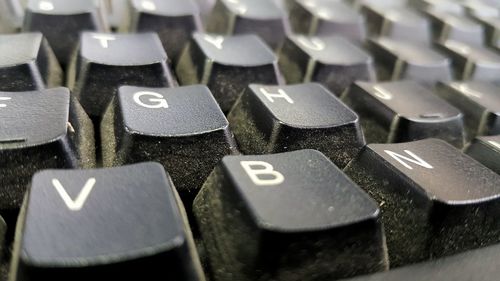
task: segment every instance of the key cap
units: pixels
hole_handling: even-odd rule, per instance
[[[356,80],[375,81],[376,79],[374,64],[372,57],[363,50],[341,37],[334,36],[314,37],[308,37],[300,35],[289,35],[280,52],[279,63],[287,83],[292,84],[312,81],[321,83],[328,87],[333,93],[339,96]]]
[[[162,166],[156,163],[143,163],[119,168],[92,170],[46,170],[38,173],[34,176],[25,205],[22,220],[24,225],[19,229],[11,272],[16,275],[11,280],[88,280],[117,279],[151,280],[161,277],[171,280],[184,280],[195,281],[204,280],[203,275],[183,208],[175,192],[169,176],[165,172]]]
[[[214,33],[231,35],[236,34],[246,34],[250,33],[258,35],[262,39],[272,48],[275,49],[285,40],[285,34],[290,32],[289,24],[284,11],[280,8],[271,0],[218,0],[207,23],[207,32]]]
[[[498,95],[500,88],[493,85],[487,82],[469,81],[471,82],[463,82],[439,83],[436,92],[440,96],[445,99],[451,104],[459,109],[465,116],[465,122],[468,138],[470,139],[477,135],[491,135],[500,134],[500,98]]]
[[[313,150],[301,150],[281,154],[254,156],[226,156],[211,175],[195,200],[194,210],[207,250],[216,280],[237,280],[241,281],[258,280],[294,281],[303,280],[329,280],[387,269],[382,229],[378,219],[379,212],[376,204],[322,154]]]
[[[452,58],[455,71],[455,75],[458,79],[463,80],[500,81],[500,56],[493,51],[480,46],[475,46],[461,42],[449,40],[443,43],[437,44],[437,47],[445,53],[451,58]]]
[[[169,171],[178,190],[189,207],[195,195],[217,163],[226,155],[236,152],[236,144],[230,131],[228,122],[212,96],[210,90],[204,86],[196,85],[170,89],[161,88],[121,87],[117,96],[108,109],[101,124],[101,132],[104,166],[115,166],[144,161],[158,161]]]
[[[191,37],[192,32],[202,30],[201,20],[198,8],[192,0],[179,1],[175,0],[133,0],[131,3],[131,10],[130,15],[131,21],[130,32],[143,32],[148,31],[157,32],[169,57],[175,63],[179,56],[183,48],[187,43]]]
[[[483,29],[480,24],[464,16],[451,13],[429,12],[428,14],[433,24],[433,28],[436,42],[445,42],[448,40],[452,40],[466,43],[474,45],[480,45],[484,42]]]
[[[389,271],[350,279],[347,281],[398,281],[402,280],[409,281],[433,280],[450,281],[468,281],[472,280],[479,281],[485,281],[496,280],[500,272],[500,267],[497,265],[500,258],[500,245],[495,245],[448,257],[417,264],[401,268],[393,269]]]
[[[365,143],[358,116],[321,85],[313,83],[285,86],[271,86],[252,84],[245,91],[228,116],[231,127],[238,141],[240,150],[244,154],[264,154],[282,152],[304,149],[316,149],[321,151],[339,167],[343,167],[358,153]]]
[[[431,138],[443,139],[460,148],[464,145],[463,115],[460,111],[435,95],[425,88],[412,81],[374,83],[358,82],[354,83],[350,90],[341,99],[360,116],[360,121],[368,143],[388,143],[401,142]]]
[[[62,71],[50,47],[41,33],[21,33],[23,34],[0,35],[0,91],[21,91],[40,90],[46,88],[52,88],[61,85],[62,81]]]
[[[0,214],[7,210],[15,210],[20,206],[26,187],[33,174],[40,169],[51,168],[87,168],[95,166],[95,157],[92,124],[79,104],[74,100],[70,102],[70,93],[65,87],[31,92],[0,92],[0,118],[2,127],[0,134],[0,173],[1,182],[0,197]]]
[[[475,18],[490,18],[499,17],[500,15],[500,9],[498,9],[482,1],[477,0],[479,1],[472,1],[466,2],[463,4],[467,14],[472,17]]]
[[[498,174],[500,174],[500,135],[494,136],[487,136],[477,137],[468,145],[464,151],[470,156],[478,161],[485,166],[492,170]]]
[[[460,15],[465,13],[464,6],[461,5],[460,1],[450,0],[413,0],[413,6],[418,9],[424,12],[433,12],[448,13]]]
[[[59,62],[64,66],[68,64],[71,56],[79,41],[79,33],[86,30],[102,32],[106,32],[108,29],[97,1],[79,0],[72,0],[71,3],[66,0],[29,0],[26,10],[23,28],[24,31],[39,31],[43,33],[52,47]]]
[[[15,33],[21,26],[23,15],[23,11],[20,4],[17,0],[0,0],[0,34],[5,33]]]
[[[449,81],[452,79],[451,68],[451,60],[425,45],[413,42],[408,42],[400,40],[395,40],[387,38],[377,38],[368,41],[369,48],[378,66],[377,73],[379,79],[384,80],[398,80],[403,79],[414,80],[427,86],[432,87],[439,81]]]
[[[106,17],[110,26],[115,30],[117,30],[125,23],[130,20],[128,15],[129,9],[129,1],[117,0],[100,0],[104,2],[102,7],[106,9]]]
[[[498,51],[500,51],[500,21],[499,17],[487,18],[481,18],[477,17],[476,19],[478,20],[482,23],[485,30],[486,44],[491,47],[495,48]],[[499,13],[500,15],[500,9],[498,9]]]
[[[167,62],[168,58],[157,35],[153,33],[129,34],[111,34],[84,32],[81,36],[81,45],[70,69],[68,84],[90,117],[94,119],[102,116],[106,107],[117,91],[119,86],[126,85],[139,85],[149,87],[162,87],[175,85]]]
[[[404,7],[396,7],[388,8],[387,6],[381,5],[376,2],[371,5],[363,5],[361,11],[365,16],[366,20],[371,24],[367,24],[368,33],[375,37],[382,36],[396,39],[421,43],[429,43],[431,36],[429,23],[426,18],[411,9]]]
[[[497,243],[500,237],[500,224],[497,219],[500,214],[500,176],[441,140],[428,139],[409,143],[393,144],[370,144],[346,167],[345,172],[377,201],[381,207],[391,266],[395,267],[405,264],[448,255],[467,250]]]
[[[293,2],[289,15],[290,21],[292,29],[295,33],[313,36],[316,35],[338,35],[356,41],[364,41],[366,34],[364,18],[357,12],[348,6],[338,1],[324,0],[297,0]]]
[[[194,33],[191,42],[184,51],[176,68],[176,72],[181,85],[205,84],[209,87],[224,113],[227,113],[247,85],[251,83],[274,84],[283,84],[283,79],[278,67],[278,59],[265,43],[255,35],[222,36],[210,34]]]

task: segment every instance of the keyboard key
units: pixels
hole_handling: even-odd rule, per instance
[[[104,2],[104,6],[106,11],[106,17],[108,21],[110,26],[115,30],[117,30],[130,19],[128,18],[129,6],[129,1],[117,0],[100,0]]]
[[[96,118],[102,115],[106,107],[117,91],[119,86],[126,85],[137,85],[149,87],[175,86],[168,64],[166,54],[157,35],[153,33],[129,34],[111,34],[84,32],[81,36],[81,44],[77,56],[70,69],[68,84],[91,118]]]
[[[32,92],[0,92],[0,118],[2,126],[0,134],[0,176],[2,183],[0,194],[0,215],[3,211],[17,209],[20,205],[27,185],[33,174],[40,169],[51,168],[75,168],[80,167],[87,168],[95,166],[93,130],[92,124],[81,107],[76,101],[72,100],[70,106],[70,92],[64,88],[54,88],[56,89],[43,90]]]
[[[437,88],[436,93],[465,114],[465,123],[469,139],[477,135],[491,135],[500,134],[500,96],[498,96],[500,88],[487,82],[469,81],[471,82],[453,82],[446,84],[440,83]]]
[[[474,45],[481,45],[484,40],[484,35],[482,26],[478,23],[464,16],[451,13],[429,12],[428,14],[432,22],[435,35],[435,40],[439,42],[445,42],[448,40],[452,40]]]
[[[64,66],[68,64],[71,56],[79,41],[79,33],[86,30],[102,32],[106,32],[108,28],[103,18],[101,7],[98,5],[99,1],[77,0],[71,0],[70,2],[66,0],[29,0],[26,10],[24,22],[23,30],[28,31],[39,31],[43,33],[52,47],[59,62]]]
[[[436,46],[452,58],[456,77],[461,80],[500,81],[500,55],[497,54],[492,50],[479,46],[472,45],[461,42],[449,40]]]
[[[211,90],[223,112],[227,113],[247,85],[251,83],[274,84],[282,84],[282,78],[278,66],[278,59],[264,42],[254,35],[223,36],[210,34],[194,33],[191,42],[184,51],[176,70],[181,85],[206,84]]]
[[[500,268],[497,263],[500,259],[500,245],[495,245],[444,258],[438,259],[401,268],[393,269],[389,271],[368,275],[346,280],[344,281],[399,281],[403,280],[408,281],[436,280],[445,281],[487,281],[496,280],[500,273]]]
[[[467,14],[472,17],[475,18],[498,18],[500,15],[500,9],[498,9],[480,0],[472,1],[468,0],[470,1],[463,4]]]
[[[431,36],[429,23],[426,18],[414,11],[408,8],[399,7],[389,8],[383,5],[374,2],[372,5],[364,5],[361,11],[370,24],[367,25],[368,31],[373,37],[381,36],[396,39],[421,43],[429,43]]]
[[[0,34],[5,33],[14,33],[21,27],[23,16],[23,10],[18,0],[0,0]]]
[[[34,176],[24,208],[22,219],[23,226],[17,234],[18,245],[13,258],[15,262],[10,271],[15,275],[11,280],[98,280],[115,278],[130,280],[153,280],[161,276],[169,280],[186,280],[193,281],[204,280],[200,265],[182,205],[179,201],[169,177],[161,165],[154,163],[144,163],[118,168],[94,170],[46,170],[38,173]]]
[[[0,91],[21,91],[40,90],[46,88],[52,88],[61,85],[62,81],[62,71],[50,47],[41,33],[21,33],[23,34],[0,35]]]
[[[500,134],[495,136],[484,136],[475,138],[466,148],[465,151],[467,154],[498,174],[500,174]]]
[[[308,37],[300,35],[290,35],[287,39],[280,52],[279,63],[287,83],[318,82],[323,84],[329,88],[333,93],[339,96],[356,80],[375,81],[376,79],[374,64],[372,57],[363,50],[341,37],[334,36],[316,37]]]
[[[197,5],[191,0],[177,1],[179,0],[133,0],[131,3],[131,10],[130,17],[131,21],[130,32],[143,32],[148,31],[157,32],[170,59],[176,62],[183,48],[188,42],[191,37],[191,33],[195,31],[201,31],[202,28],[200,15]]]
[[[382,80],[397,80],[406,79],[413,80],[431,87],[438,81],[449,81],[452,79],[451,68],[451,63],[450,59],[435,51],[426,45],[413,42],[409,42],[400,40],[395,40],[387,38],[378,38],[369,41],[369,48],[378,66],[378,77]]]
[[[295,33],[313,36],[318,35],[338,35],[356,41],[364,41],[366,33],[364,18],[355,10],[339,1],[323,0],[295,0],[292,5],[289,16],[292,29]]]
[[[203,183],[218,162],[226,155],[236,152],[236,144],[230,131],[228,122],[212,96],[209,89],[204,86],[197,85],[170,89],[159,88],[121,87],[117,96],[108,109],[101,124],[101,130],[104,166],[115,166],[144,161],[157,161],[164,165],[171,175],[176,186],[186,203],[192,200]]]
[[[356,82],[347,93],[343,96],[343,100],[346,104],[360,115],[361,123],[368,143],[393,143],[417,140],[428,138],[440,138],[460,148],[464,145],[464,135],[463,116],[461,112],[428,90],[413,81],[374,83]]]
[[[228,117],[232,129],[238,141],[240,150],[244,154],[265,154],[290,151],[309,148],[320,150],[338,166],[343,168],[358,153],[365,143],[358,116],[327,90],[318,84],[310,83],[285,86],[271,86],[252,84],[248,87],[231,112]]]
[[[485,30],[486,44],[491,47],[497,49],[495,50],[500,51],[500,16],[496,17],[490,18],[479,18],[478,16],[477,20],[478,20],[482,23]],[[498,10],[500,15],[500,7]]]
[[[500,213],[500,176],[443,141],[431,139],[408,143],[394,144],[371,144],[354,160],[348,165],[345,172],[377,201],[381,207],[391,266],[395,267],[405,264],[443,256],[496,243],[500,240],[500,224],[498,220]]]
[[[240,281],[259,280],[293,281],[304,280],[330,280],[387,269],[382,228],[379,222],[378,206],[321,153],[313,150],[302,150],[280,154],[255,156],[226,156],[211,175],[195,200],[194,211],[207,251],[216,280],[236,280]]]
[[[207,31],[210,33],[215,33],[231,35],[238,34],[246,34],[250,33],[258,35],[262,39],[272,48],[275,49],[283,42],[286,34],[290,32],[290,27],[283,10],[270,0],[218,0],[207,24]]]
[[[460,15],[465,13],[465,9],[463,5],[462,6],[460,1],[450,0],[413,0],[413,6],[420,10],[424,12],[432,12],[447,13]]]

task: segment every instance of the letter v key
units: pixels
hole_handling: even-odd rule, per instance
[[[68,194],[58,179],[53,179],[52,182],[53,185],[58,192],[69,209],[73,211],[80,211],[82,208],[88,196],[92,190],[96,182],[95,178],[88,179],[83,188],[80,192],[76,198],[76,200],[72,200],[72,199]]]

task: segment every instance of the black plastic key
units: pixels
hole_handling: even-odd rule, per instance
[[[112,279],[133,280],[154,280],[160,276],[169,280],[192,281],[202,281],[204,278],[184,212],[170,179],[161,165],[154,163],[144,163],[112,169],[67,171],[61,170],[45,170],[34,176],[21,219],[22,223],[18,229],[11,273],[11,280],[21,281],[36,280],[108,280]]]
[[[356,82],[342,99],[355,111],[360,115],[361,123],[368,143],[380,142],[385,143],[402,142],[430,138],[441,138],[460,148],[464,145],[464,135],[463,116],[461,112],[425,88],[412,81],[394,82],[374,83]]]
[[[267,45],[255,35],[222,36],[210,34],[194,33],[191,42],[184,51],[176,69],[179,81],[183,85],[204,84],[209,87],[224,113],[228,112],[246,86],[251,83],[274,84],[282,84],[282,78],[278,66],[278,59]]]
[[[495,136],[484,136],[475,138],[466,148],[465,151],[467,154],[498,174],[500,174],[500,134]]]
[[[267,43],[271,48],[275,49],[282,43],[285,38],[286,34],[290,32],[290,28],[284,11],[271,0],[218,0],[215,6],[211,16],[207,24],[207,32],[214,33],[231,35],[252,33],[257,35]]]
[[[22,33],[24,34],[6,35],[0,35],[0,91],[23,91],[38,90],[60,86],[62,81],[62,71],[50,47],[41,33]]]
[[[203,183],[215,166],[224,156],[236,152],[235,141],[229,130],[229,124],[207,87],[203,86],[189,86],[171,89],[157,88],[143,88],[126,86],[120,88],[118,95],[110,105],[101,124],[101,132],[104,166],[114,166],[143,161],[157,161],[164,165],[169,172],[183,199],[192,200]]]
[[[477,135],[491,135],[500,134],[500,95],[500,88],[490,83],[486,82],[471,81],[469,82],[463,82],[439,83],[436,92],[440,96],[464,113],[466,127],[468,138],[470,139]]]
[[[36,171],[47,168],[74,168],[81,167],[88,168],[95,165],[93,130],[90,120],[78,103],[74,100],[70,101],[70,92],[64,88],[53,89],[30,92],[0,92],[0,118],[1,122],[0,137],[0,176],[1,180],[0,201],[0,211],[16,209],[20,206],[28,182]]]
[[[378,77],[382,80],[391,80],[410,79],[432,87],[437,81],[449,81],[452,79],[451,66],[451,60],[422,43],[418,43],[407,41],[383,38],[369,40],[369,46],[373,56],[377,62],[378,68]]]
[[[52,47],[60,63],[64,66],[68,64],[71,56],[78,43],[80,32],[88,30],[89,31],[105,32],[108,28],[104,20],[101,8],[98,1],[80,0],[29,0],[25,14],[23,31],[39,31],[43,33]]]
[[[372,5],[363,5],[361,12],[364,14],[369,24],[367,25],[368,33],[372,36],[381,36],[396,39],[421,43],[426,43],[430,42],[431,36],[430,24],[425,17],[410,9],[405,7],[388,7],[375,1]]]
[[[174,64],[180,55],[183,48],[189,41],[192,32],[202,30],[201,20],[198,7],[192,0],[186,0],[182,1],[174,0],[131,0],[130,25],[130,32],[143,32],[148,31],[157,32],[170,59],[172,59]]]
[[[376,77],[373,59],[370,55],[352,43],[341,37],[334,36],[314,37],[308,37],[300,35],[290,35],[287,39],[280,52],[279,63],[287,83],[318,82],[323,84],[329,88],[333,93],[339,96],[349,87],[351,83],[357,80],[366,81],[375,81]]]
[[[211,175],[195,200],[194,210],[216,280],[236,280],[240,281],[261,280],[291,281],[314,280],[330,280],[387,269],[386,253],[377,205],[321,153],[313,150],[302,150],[280,154],[257,156],[226,156]]]
[[[85,32],[81,36],[81,45],[78,53],[72,64],[68,78],[68,85],[80,101],[88,114],[93,118],[101,116],[112,98],[116,93],[120,85],[132,85],[150,87],[163,87],[175,85],[167,60],[167,55],[162,46],[157,34],[151,33],[129,34],[112,34]]]
[[[338,35],[356,41],[364,41],[366,34],[364,18],[355,10],[339,1],[323,0],[297,0],[292,3],[290,10],[290,22],[293,32],[311,36]]]
[[[311,83],[286,86],[271,86],[252,84],[248,87],[231,112],[228,117],[232,129],[239,143],[239,147],[243,154],[261,154],[282,152],[303,149],[316,149],[321,151],[339,167],[343,167],[358,153],[365,143],[357,115],[347,107],[330,92],[318,84]]]
[[[477,22],[464,16],[451,13],[433,12],[429,12],[430,18],[433,23],[434,37],[437,42],[445,42],[448,40],[452,40],[474,45],[481,45],[484,40],[484,35],[482,26]]]
[[[451,58],[452,58],[455,71],[455,75],[457,79],[464,80],[499,81],[500,81],[500,55],[491,50],[484,47],[469,44],[457,41],[448,40],[446,42],[436,45]]]
[[[391,266],[395,267],[428,259],[452,254],[474,248],[500,242],[500,176],[441,140],[428,139],[409,143],[393,144],[371,144],[354,160],[346,168],[346,173],[375,199],[381,207]]]

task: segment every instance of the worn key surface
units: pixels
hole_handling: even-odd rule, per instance
[[[498,218],[500,214],[500,176],[445,142],[433,139],[397,144],[370,144],[348,166],[345,171],[353,180],[378,201],[382,211],[382,219],[385,227],[390,260],[393,267],[448,255],[500,242],[500,224]]]
[[[23,91],[38,90],[60,86],[62,82],[62,72],[52,50],[44,38],[42,34],[38,33],[26,33],[7,35],[0,35],[0,91]]]
[[[132,280],[155,279],[160,275],[170,280],[205,281],[183,210],[175,192],[173,184],[161,165],[154,163],[143,163],[118,168],[91,170],[47,170],[37,173],[34,177],[25,202],[18,229],[11,271],[13,280],[106,280],[115,278]]]
[[[343,167],[358,153],[365,143],[358,116],[346,106],[330,92],[319,84],[310,83],[284,86],[276,86],[252,84],[248,87],[231,112],[228,116],[231,127],[238,141],[240,150],[245,154],[262,154],[282,152],[308,148],[320,150],[338,166]]]
[[[302,150],[280,154],[255,156],[226,156],[208,179],[195,201],[194,210],[216,280],[281,280],[286,281],[313,280],[329,280],[386,269],[385,249],[377,205],[321,153],[313,150]]]

